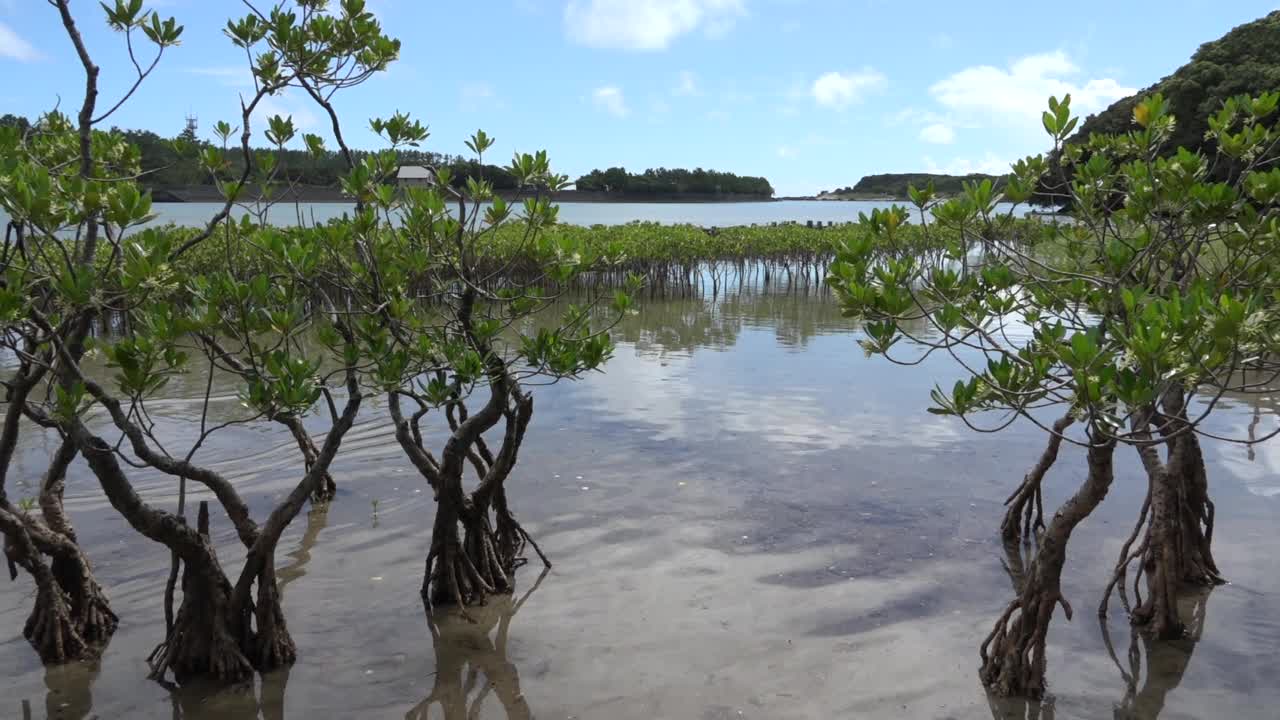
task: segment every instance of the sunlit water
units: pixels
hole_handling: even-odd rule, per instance
[[[1202,600],[1203,626],[1193,640],[1149,648],[1139,640],[1140,673],[1128,685],[1130,632],[1118,609],[1106,622],[1120,663],[1111,661],[1094,608],[1140,505],[1146,480],[1132,451],[1117,457],[1117,481],[1105,504],[1076,531],[1063,586],[1076,611],[1074,623],[1057,614],[1049,640],[1050,707],[989,703],[977,679],[977,648],[1013,592],[997,534],[1003,501],[1042,450],[1043,434],[1026,424],[989,436],[925,412],[930,384],[955,379],[950,360],[907,369],[862,356],[856,333],[827,297],[750,293],[717,300],[649,300],[621,329],[617,355],[604,374],[536,390],[535,415],[509,488],[514,508],[555,564],[532,592],[540,567],[521,568],[516,596],[485,608],[474,625],[446,617],[429,625],[417,595],[434,512],[430,494],[391,438],[383,403],[368,405],[334,466],[341,494],[328,509],[300,515],[281,541],[279,565],[288,622],[300,654],[297,665],[241,691],[169,690],[146,679],[145,657],[163,637],[161,592],[168,565],[167,552],[133,532],[108,505],[81,461],[74,466],[67,488],[69,509],[122,622],[100,665],[44,670],[20,632],[32,599],[28,577],[0,587],[0,717],[65,718],[565,718],[623,720],[859,718],[1274,718],[1280,715],[1280,540],[1280,446],[1206,445],[1217,512],[1216,556],[1230,583]],[[234,479],[260,518],[301,472],[290,436],[268,423],[229,430],[197,457]],[[204,382],[194,377],[154,408],[166,438],[186,437]],[[55,439],[27,435],[9,484],[11,496],[32,494]],[[1067,447],[1047,480],[1046,505],[1055,508],[1083,477],[1082,452]],[[1256,408],[1229,402],[1214,420],[1215,429],[1246,435]],[[136,474],[147,500],[172,509],[176,497],[170,479]],[[224,516],[214,515],[223,564],[235,569],[243,555]],[[1257,433],[1275,428],[1274,404],[1257,407]],[[228,391],[214,412],[230,412],[235,400]]]

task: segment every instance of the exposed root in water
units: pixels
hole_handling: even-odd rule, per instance
[[[172,671],[176,680],[181,684],[192,678],[207,677],[221,683],[230,684],[242,682],[252,677],[253,665],[241,648],[240,637],[245,631],[248,618],[232,618],[232,587],[219,565],[208,535],[208,505],[201,503],[197,528],[204,541],[206,556],[200,564],[184,563],[182,583],[183,597],[170,632],[163,643],[155,649],[148,659],[151,679],[162,680],[168,671]]]
[[[252,676],[253,666],[241,650],[237,637],[233,634],[229,617],[231,588],[224,578],[220,582],[188,566],[184,572],[183,599],[176,616],[173,629],[163,644],[155,650],[149,660],[152,679],[162,679],[170,669],[180,684],[191,678],[208,677],[222,683],[241,683]]]
[[[431,548],[428,554],[421,593],[424,601],[428,607],[455,605],[461,608],[483,604],[486,597],[499,592],[488,578],[493,577],[492,568],[497,566],[482,562],[484,573],[473,562],[459,536],[457,512],[443,496],[437,508]],[[474,527],[468,531],[473,543],[479,544]],[[488,536],[487,532],[481,530],[482,536]]]
[[[981,677],[988,690],[997,696],[1023,696],[1031,698],[1043,698],[1046,663],[1046,636],[1056,605],[1061,604],[1069,621],[1073,615],[1071,607],[1057,587],[1044,589],[1028,586],[1018,599],[1011,602],[981,646],[980,652],[983,662]]]
[[[524,553],[526,546],[532,547],[546,569],[552,564],[529,533],[516,519],[509,509],[504,491],[499,491],[494,497],[494,506],[496,523],[495,542],[503,566],[510,572],[527,563]]]
[[[1204,465],[1197,439],[1189,432],[1173,438],[1167,462],[1161,462],[1155,447],[1148,445],[1139,448],[1149,482],[1148,492],[1134,530],[1124,544],[1099,608],[1099,615],[1106,616],[1110,595],[1116,591],[1135,628],[1158,639],[1171,639],[1183,636],[1184,626],[1178,612],[1179,594],[1183,588],[1212,586],[1223,583],[1210,549],[1214,519],[1213,503],[1208,499]],[[1127,587],[1130,566],[1137,568],[1132,579],[1133,602]],[[1144,599],[1141,582],[1145,577],[1147,591]]]
[[[1017,696],[1038,699],[1045,693],[1046,638],[1050,623],[1057,606],[1061,605],[1069,621],[1073,615],[1072,608],[1061,592],[1060,582],[1071,532],[1103,501],[1113,479],[1114,441],[1089,447],[1089,474],[1081,488],[1063,504],[1045,530],[1039,551],[1027,572],[1016,598],[1009,603],[980,647],[981,661],[980,678],[990,693],[999,697]]]
[[[1035,466],[1027,473],[1018,489],[1005,500],[1007,510],[1001,525],[1001,534],[1005,543],[1032,539],[1035,533],[1045,530],[1042,491],[1043,477],[1056,461],[1063,439],[1062,434],[1075,420],[1069,413],[1055,422],[1046,448]]]
[[[34,575],[36,579],[37,589],[35,604],[24,628],[24,636],[31,644],[43,662],[48,665],[63,663],[79,659],[86,650],[87,645],[78,630],[71,613],[70,602],[48,568],[44,567],[43,572],[37,571]]]
[[[112,637],[118,625],[118,617],[111,608],[106,594],[93,575],[87,559],[81,552],[66,556],[55,556],[51,564],[53,573],[69,599],[72,617],[84,641],[91,645],[103,645]]]

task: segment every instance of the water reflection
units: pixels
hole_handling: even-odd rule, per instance
[[[429,720],[433,706],[439,706],[444,720],[467,720],[478,717],[489,695],[493,695],[508,720],[532,720],[533,714],[520,688],[518,670],[507,656],[510,624],[515,615],[547,576],[550,568],[545,568],[530,588],[517,602],[512,595],[494,598],[485,606],[468,610],[472,621],[452,612],[439,614],[437,618],[428,617],[436,659],[435,679],[431,692],[405,715],[406,720]]]
[[[49,667],[45,669],[44,679],[47,690],[45,697],[45,713],[42,717],[52,720],[84,720],[90,717],[93,708],[92,687],[99,674],[99,663],[96,661],[71,663],[66,665]],[[29,700],[24,699],[21,703],[22,716],[23,720],[36,720],[39,716],[35,715]]]
[[[1127,689],[1123,698],[1114,708],[1114,720],[1156,720],[1165,707],[1167,695],[1179,686],[1190,664],[1193,653],[1203,634],[1208,600],[1213,588],[1206,587],[1179,597],[1181,616],[1186,619],[1186,635],[1182,638],[1170,641],[1157,641],[1142,633],[1132,633],[1127,654],[1127,670],[1117,656],[1105,618],[1101,619],[1102,634],[1108,653],[1123,677]],[[1146,676],[1140,690],[1138,684],[1145,655],[1147,668]]]

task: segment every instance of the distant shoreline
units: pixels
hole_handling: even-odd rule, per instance
[[[760,195],[689,193],[642,194],[569,190],[552,194],[553,202],[596,203],[675,203],[688,204],[776,202],[786,198],[776,198]],[[154,203],[221,203],[224,199],[215,186],[187,186],[170,188],[155,188],[151,190]],[[308,186],[302,186],[289,189],[279,189],[274,197],[276,202],[333,203],[352,202],[351,198],[337,188]],[[509,202],[523,199],[527,195],[499,190],[496,194]],[[258,199],[256,188],[249,188],[244,199],[250,201]]]

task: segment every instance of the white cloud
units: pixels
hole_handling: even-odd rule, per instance
[[[564,21],[569,37],[575,42],[591,47],[630,50],[659,50],[667,48],[674,39],[702,27],[709,35],[717,36],[729,31],[737,18],[745,14],[744,0],[570,0],[565,8]]]
[[[690,71],[683,71],[679,73],[678,82],[672,93],[677,96],[697,96],[701,94],[697,81],[696,75]]]
[[[604,86],[594,90],[592,95],[594,104],[599,108],[617,117],[626,117],[629,113],[629,109],[626,104],[623,92],[618,86]]]
[[[795,158],[798,154],[797,148],[787,145],[781,145],[776,149],[776,153],[779,158],[788,159]]]
[[[842,109],[860,100],[868,93],[882,89],[887,85],[887,79],[883,74],[871,68],[865,68],[859,71],[844,73],[834,71],[826,73],[813,82],[810,93],[818,105],[838,109]]]
[[[1070,92],[1073,98],[1072,111],[1080,115],[1099,110],[1117,100],[1135,93],[1137,89],[1123,86],[1113,78],[1080,79],[1081,71],[1063,51],[1026,56],[1003,68],[986,65],[966,68],[934,84],[929,91],[939,103],[955,112],[973,115],[994,123],[1018,126],[1032,122],[1039,128],[1039,118],[1050,96],[1062,97]]]
[[[934,123],[923,128],[920,133],[920,139],[926,142],[944,145],[953,143],[955,139],[955,132],[949,125],[942,123]]]
[[[0,23],[0,58],[6,58],[24,62],[36,61],[42,57],[38,50],[4,23]]]
[[[1007,159],[1003,159],[991,152],[987,152],[981,159],[962,158],[954,158],[945,165],[940,165],[932,158],[926,155],[923,159],[926,172],[935,174],[964,175],[975,173],[995,175],[1002,175],[1009,172],[1011,164]]]

